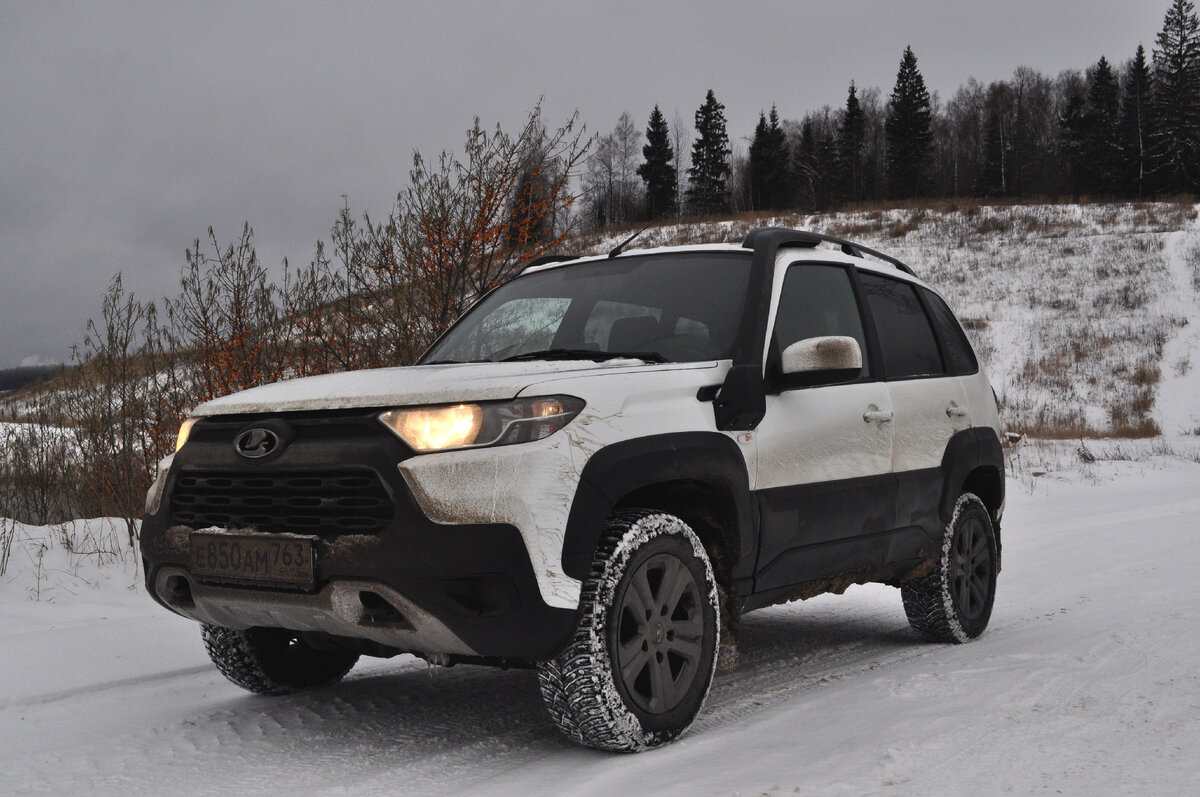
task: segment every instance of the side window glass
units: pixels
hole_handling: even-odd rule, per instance
[[[890,379],[942,374],[944,372],[938,346],[928,319],[911,284],[860,271],[866,302],[874,321],[882,355],[884,375]]]
[[[968,340],[960,325],[950,309],[942,299],[931,291],[921,288],[921,292],[929,308],[935,330],[942,345],[947,361],[947,370],[954,375],[965,375],[975,373],[979,368]]]
[[[835,335],[852,337],[858,342],[863,358],[863,375],[871,375],[871,370],[863,327],[850,276],[845,268],[834,266],[797,264],[789,267],[782,288],[770,353],[773,368],[777,368],[781,352],[792,343],[809,338]]]

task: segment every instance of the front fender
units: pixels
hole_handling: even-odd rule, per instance
[[[729,508],[727,522],[735,525],[741,560],[735,566],[734,576],[741,577],[744,563],[753,562],[757,544],[757,530],[745,460],[737,444],[729,436],[714,432],[686,432],[643,437],[607,446],[592,456],[584,468],[569,516],[565,534],[562,565],[568,575],[581,580],[589,575],[593,556],[607,518],[623,498],[643,488],[682,482],[697,484],[714,493],[714,497]]]

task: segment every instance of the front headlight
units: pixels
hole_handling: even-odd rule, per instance
[[[507,401],[393,409],[380,415],[379,420],[415,451],[428,452],[528,442],[545,438],[562,428],[584,408],[584,401],[570,396],[550,396]]]

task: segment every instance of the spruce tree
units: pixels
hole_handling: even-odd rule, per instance
[[[677,187],[677,176],[674,164],[674,152],[671,145],[668,125],[657,104],[651,113],[646,131],[646,143],[642,149],[644,161],[636,170],[646,185],[646,205],[649,218],[656,219],[674,212]]]
[[[1119,184],[1121,190],[1142,198],[1147,188],[1147,173],[1149,165],[1149,134],[1152,125],[1151,106],[1151,92],[1152,74],[1146,60],[1144,48],[1139,44],[1134,57],[1127,65],[1118,124],[1118,137],[1120,149]]]
[[[749,148],[750,194],[751,207],[757,211],[767,207],[765,194],[767,179],[766,173],[768,168],[766,152],[768,135],[766,117],[764,112],[760,112],[760,117],[755,129]]]
[[[836,181],[841,189],[841,197],[830,197],[831,201],[840,198],[853,202],[865,199],[865,170],[863,164],[863,158],[865,127],[864,115],[857,97],[856,85],[851,81],[841,124],[839,128],[837,146],[839,179]]]
[[[932,153],[932,114],[930,97],[921,74],[917,68],[917,59],[910,46],[903,53],[894,88],[888,106],[885,128],[887,147],[886,169],[889,195],[898,198],[920,196],[929,185],[929,169]]]
[[[716,100],[714,93],[711,89],[707,93],[705,102],[694,115],[697,137],[693,144],[691,162],[688,172],[689,178],[688,201],[693,212],[699,215],[709,215],[728,210],[729,203],[726,183],[731,171],[729,161],[730,151],[723,105]]]
[[[751,205],[756,209],[777,209],[785,206],[787,185],[789,181],[788,169],[789,165],[786,136],[780,124],[776,108],[772,106],[769,119],[762,112],[749,149],[749,161],[751,196]]]
[[[1091,71],[1089,86],[1082,113],[1081,164],[1083,171],[1079,176],[1082,189],[1091,194],[1111,194],[1116,190],[1119,156],[1119,146],[1117,138],[1117,122],[1120,100],[1116,76],[1106,58],[1102,56]]]
[[[1152,139],[1152,156],[1157,187],[1168,192],[1194,191],[1199,187],[1197,179],[1200,165],[1200,26],[1193,3],[1188,0],[1174,0],[1164,19],[1162,31],[1157,35],[1154,53],[1154,82],[1153,105],[1156,123]]]

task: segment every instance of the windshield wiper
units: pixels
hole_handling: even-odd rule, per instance
[[[664,356],[656,352],[608,352],[589,349],[554,348],[528,352],[503,358],[501,362],[527,361],[534,360],[592,360],[598,362],[619,358],[639,359],[644,361],[662,363],[668,361]]]

